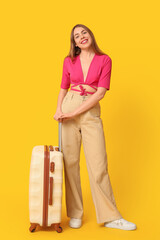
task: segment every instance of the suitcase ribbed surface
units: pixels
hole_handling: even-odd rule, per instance
[[[44,209],[44,173],[44,146],[35,146],[32,151],[32,154],[30,167],[29,190],[29,206],[30,222],[33,223],[39,224],[43,227],[44,219],[44,215],[43,217]],[[61,221],[62,196],[63,173],[63,156],[62,152],[58,151],[56,151],[58,147],[53,147],[50,152],[49,167],[49,183],[53,183],[52,189],[50,189],[50,184],[48,187],[48,203],[46,217],[47,215],[46,223],[47,227],[54,223],[60,223]],[[50,206],[49,203],[50,190],[52,193],[52,203]],[[50,168],[51,164],[51,162],[54,163],[54,171],[52,172]],[[52,181],[50,181],[50,178],[53,178]]]

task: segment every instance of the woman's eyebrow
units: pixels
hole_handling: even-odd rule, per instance
[[[81,32],[85,31],[86,30],[82,30]],[[74,36],[78,34],[77,32]]]

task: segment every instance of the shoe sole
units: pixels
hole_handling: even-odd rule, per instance
[[[131,227],[127,228],[128,227],[124,228],[123,226],[123,228],[119,226],[115,227],[112,227],[106,226],[104,227],[117,229],[126,230],[136,230],[137,228],[136,227],[132,227],[131,229]]]
[[[68,225],[72,228],[80,228],[82,226],[71,226],[70,224]]]
[[[69,226],[72,228],[79,228],[83,225],[82,224],[81,222],[79,225],[74,224],[76,225],[73,224],[73,226],[69,221]]]

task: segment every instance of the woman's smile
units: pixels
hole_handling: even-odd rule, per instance
[[[86,40],[81,41],[81,44],[86,44],[84,43],[88,42],[88,39],[84,39]]]

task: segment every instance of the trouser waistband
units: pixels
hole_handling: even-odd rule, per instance
[[[80,99],[84,100],[89,98],[91,95],[82,95],[72,92],[69,91],[68,90],[67,95],[74,96],[74,98]]]

